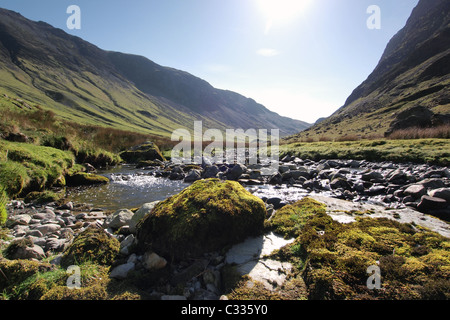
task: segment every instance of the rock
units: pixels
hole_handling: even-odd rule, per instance
[[[238,180],[239,178],[247,169],[244,165],[240,164],[237,164],[227,171],[226,176],[228,180]]]
[[[202,178],[208,179],[211,178],[216,178],[219,172],[220,172],[219,168],[215,165],[210,165],[212,166],[206,166],[203,171],[202,176]]]
[[[130,248],[135,242],[135,237],[133,234],[129,234],[120,244],[120,253],[126,255],[130,254],[129,253]]]
[[[184,179],[184,182],[190,183],[195,181],[200,180],[202,179],[201,175],[201,171],[196,169],[194,169],[190,171],[189,172]]]
[[[147,270],[157,270],[162,269],[167,265],[167,261],[163,258],[153,252],[146,252],[143,257],[142,261],[144,266]]]
[[[283,181],[282,179],[282,175],[279,173],[278,173],[274,175],[269,178],[268,183],[272,185],[281,185]]]
[[[371,171],[362,175],[362,177],[361,177],[363,181],[367,181],[376,183],[385,181],[383,175],[379,172],[375,171]]]
[[[66,240],[62,239],[57,239],[51,238],[47,240],[45,246],[45,251],[58,252],[62,252],[65,250],[66,246]]]
[[[134,147],[129,150],[120,153],[120,157],[125,161],[129,163],[138,163],[141,161],[151,160],[153,161],[155,160],[166,161],[166,160],[159,150],[158,146],[151,142],[146,142],[142,144]]]
[[[130,231],[131,233],[135,233],[136,231],[136,227],[139,222],[149,214],[150,214],[153,209],[160,201],[155,201],[150,203],[146,203],[139,208],[134,214],[129,222]]]
[[[429,194],[432,197],[440,198],[446,200],[447,203],[450,203],[450,188],[438,188],[440,189],[435,189],[430,191]]]
[[[47,224],[45,225],[40,225],[35,228],[35,229],[39,231],[45,236],[45,235],[53,233],[61,229],[61,226],[57,224]]]
[[[75,237],[72,244],[66,249],[61,260],[61,265],[65,267],[76,264],[81,264],[88,261],[102,265],[111,265],[119,253],[120,247],[120,242],[101,229],[88,228]]]
[[[417,184],[421,185],[426,188],[429,189],[437,189],[445,187],[445,185],[442,179],[434,178],[430,178],[419,181]]]
[[[406,180],[407,182],[407,174],[402,171],[402,170],[399,169],[395,171],[388,175],[388,182],[391,183],[404,183]]]
[[[66,176],[66,180],[67,186],[74,187],[81,186],[85,186],[96,185],[105,184],[109,183],[109,179],[106,177],[94,174],[87,173],[81,172],[79,172],[74,174]]]
[[[447,204],[446,200],[440,198],[432,197],[425,195],[423,195],[420,202],[417,207],[417,209],[421,212],[426,213],[430,213],[430,211],[443,209],[447,207],[448,204]]]
[[[32,218],[35,219],[42,220],[47,219],[51,220],[56,218],[56,215],[53,210],[47,209],[46,208],[45,212],[41,212],[33,215]]]
[[[18,260],[22,259],[27,260],[32,259],[41,260],[46,257],[45,253],[43,248],[33,243],[31,239],[27,239],[21,238],[23,239],[17,239],[12,241],[10,245],[5,249],[4,254],[6,259],[13,260]]]
[[[269,233],[269,234],[256,237],[249,238],[242,242],[233,246],[226,254],[226,260],[225,260],[227,264],[243,264],[263,257],[272,253],[276,250],[281,248],[286,245],[291,243],[296,239],[291,239],[287,240],[282,237],[277,235],[273,233]]]
[[[370,187],[368,191],[368,194],[373,196],[374,195],[378,195],[386,192],[386,187],[381,185],[376,185],[371,187]]]
[[[127,209],[120,209],[115,212],[111,215],[106,218],[105,223],[105,227],[114,229],[118,229],[124,226],[129,224],[132,219],[134,215],[135,214],[131,211]]]
[[[266,202],[268,205],[272,205],[275,210],[279,209],[282,206],[280,206],[282,199],[277,197],[273,197],[268,199],[267,198]]]
[[[155,251],[162,255],[181,259],[191,257],[197,257],[203,253],[215,251],[243,240],[248,237],[262,232],[266,213],[264,202],[249,192],[236,181],[221,181],[217,179],[208,179],[196,182],[181,192],[157,204],[151,213],[138,226],[137,235],[138,245],[143,252],[151,250]]]
[[[110,276],[111,278],[120,279],[125,279],[130,271],[134,270],[135,266],[135,264],[131,262],[128,262],[128,263],[120,265],[114,268],[111,272]]]
[[[403,191],[404,195],[409,196],[407,195],[414,197],[412,198],[418,199],[424,195],[427,194],[427,190],[423,185],[419,184],[415,184],[408,187],[408,188]]]
[[[340,177],[333,179],[330,183],[330,187],[334,190],[342,188],[342,189],[346,190],[351,188],[351,187],[350,183],[344,178]]]
[[[20,214],[18,215],[10,216],[6,223],[6,227],[11,228],[15,226],[16,225],[28,225],[32,218],[33,217],[27,214]]]

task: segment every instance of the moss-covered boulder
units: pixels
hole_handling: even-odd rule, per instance
[[[162,161],[166,161],[166,160],[160,151],[157,145],[151,142],[147,142],[145,143],[134,147],[129,150],[120,153],[120,157],[127,163],[139,163],[142,161],[153,161],[157,160]]]
[[[55,269],[55,266],[47,263],[43,263],[35,261],[25,260],[9,260],[0,258],[0,271],[1,269],[0,278],[0,288],[2,292],[15,291],[18,290],[10,290],[17,287],[24,281],[30,277],[36,274],[50,271]]]
[[[74,187],[79,186],[83,186],[96,185],[105,184],[109,183],[109,179],[106,177],[99,175],[89,173],[81,172],[76,172],[78,173],[71,174],[66,177],[66,180],[67,186]]]
[[[221,181],[217,178],[198,181],[178,194],[158,203],[150,214],[137,225],[137,238],[140,249],[144,251],[153,250],[159,254],[175,258],[195,257],[207,252],[218,250],[244,240],[248,237],[260,234],[263,230],[266,211],[263,201],[254,196],[238,183],[231,181]]]
[[[78,265],[87,262],[96,263],[100,265],[111,265],[119,253],[120,247],[120,242],[116,239],[107,234],[103,229],[89,228],[77,236],[71,245],[67,248],[62,257],[61,262],[61,266],[66,267],[73,265]]]

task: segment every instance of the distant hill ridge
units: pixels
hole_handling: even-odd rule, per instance
[[[310,124],[278,115],[253,100],[234,92],[216,89],[205,81],[186,72],[161,66],[144,57],[122,53],[105,51],[77,37],[71,35],[44,22],[34,22],[12,11],[0,8],[0,92],[15,95],[32,103],[36,103],[52,110],[63,118],[88,124],[95,124],[148,133],[169,136],[174,129],[183,128],[192,128],[195,121],[203,121],[204,128],[229,129],[279,129],[282,136],[293,134],[308,128]]]

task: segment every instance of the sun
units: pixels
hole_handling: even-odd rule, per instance
[[[266,31],[267,32],[271,29],[273,25],[277,25],[290,22],[304,12],[305,8],[310,4],[311,0],[257,0],[258,6],[267,20]]]

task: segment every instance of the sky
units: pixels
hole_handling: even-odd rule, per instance
[[[281,115],[313,123],[319,118],[329,116],[342,106],[351,92],[367,78],[377,65],[389,40],[403,27],[419,0],[128,0],[0,0],[0,7],[15,11],[32,20],[43,21],[94,44],[101,49],[141,55],[159,64],[188,72],[207,81],[216,88],[234,91],[252,99]],[[80,8],[80,29],[69,29],[67,22],[74,12],[66,10],[73,4]],[[379,11],[367,10],[376,5]]]

